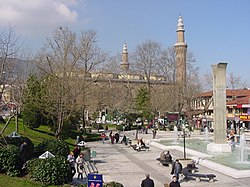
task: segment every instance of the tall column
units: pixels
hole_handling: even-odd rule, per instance
[[[181,16],[179,16],[178,21],[177,28],[176,33],[177,31],[177,41],[175,45],[174,44],[176,56],[176,78],[175,76],[176,82],[178,96],[177,101],[177,109],[180,113],[183,107],[183,98],[186,91],[186,62],[187,44],[186,45],[185,40],[184,31],[185,33],[184,27],[183,20]]]
[[[181,86],[185,87],[186,81],[186,61],[187,43],[186,45],[185,40],[184,31],[185,33],[184,27],[183,20],[181,16],[179,16],[176,33],[177,31],[177,41],[174,47],[175,47],[176,57],[176,80],[177,84],[181,85]]]
[[[227,63],[219,63],[216,65],[212,65],[213,75],[213,105],[214,125],[214,142],[207,145],[207,150],[210,152],[215,152],[220,153],[227,152],[231,152],[231,147],[226,141],[226,89],[226,71]]]
[[[226,71],[227,63],[220,63],[216,65],[212,65],[213,73],[213,91],[214,107],[213,111],[214,117],[214,125],[215,129],[214,136],[214,143],[221,144],[226,143]]]

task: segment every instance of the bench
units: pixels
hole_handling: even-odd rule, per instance
[[[202,178],[207,179],[208,179],[209,182],[214,182],[214,178],[217,176],[213,174],[208,174],[194,173],[190,172],[190,168],[183,168],[182,173],[183,174],[185,179],[188,179],[188,177],[195,178],[196,182],[200,182]]]
[[[161,160],[160,158],[155,159],[160,162],[163,166],[167,166],[168,168],[168,166],[173,164],[172,160],[171,162],[170,160],[169,162],[165,160]]]

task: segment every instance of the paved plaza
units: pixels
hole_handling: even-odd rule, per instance
[[[108,139],[103,145],[101,141],[95,142],[88,142],[88,146],[93,150],[97,152],[97,156],[95,159],[96,166],[100,174],[103,174],[104,182],[115,181],[120,182],[126,187],[139,187],[141,182],[145,177],[145,173],[149,173],[154,181],[156,187],[163,187],[165,183],[170,183],[171,178],[170,171],[171,167],[163,166],[156,160],[159,156],[162,151],[162,147],[157,145],[157,143],[151,143],[150,146],[151,151],[143,151],[137,152],[132,148],[123,144],[111,144]],[[250,182],[250,177],[239,178],[237,179],[227,175],[227,171],[222,172],[218,172],[218,169],[213,170],[203,165],[197,165],[199,173],[211,173],[216,175],[215,182],[213,183],[209,183],[208,180],[201,180],[201,182],[197,182],[194,180],[189,180],[187,181],[183,179],[180,180],[181,186],[185,186],[189,187],[194,186],[205,186],[227,187],[234,186],[245,187],[249,186]],[[168,139],[173,137],[173,133],[164,131],[158,131],[156,137],[155,141],[158,141],[162,139]],[[183,158],[183,153],[181,150],[169,149],[174,159],[179,158]],[[151,132],[148,134],[144,134],[140,133],[138,138],[142,138],[146,141],[148,140],[152,142],[152,134]],[[124,131],[125,135],[133,140],[135,137],[135,131]],[[205,135],[192,135],[192,137],[203,136]],[[188,158],[194,156],[188,154]],[[80,181],[74,180],[76,182]]]

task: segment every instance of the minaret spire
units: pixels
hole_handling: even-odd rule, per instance
[[[186,61],[187,45],[185,42],[184,32],[185,32],[182,16],[179,16],[177,26],[177,31],[176,29],[177,35],[177,41],[175,45],[176,59],[176,75],[175,80],[178,87],[178,95],[181,97],[177,99],[180,101],[183,100],[183,97],[186,91]],[[182,103],[178,103],[178,109],[180,112],[183,106],[183,103],[181,102]]]
[[[177,31],[177,41],[175,45],[176,57],[176,81],[178,84],[182,84],[184,87],[186,83],[186,59],[187,45],[185,42],[184,31],[185,33],[184,26],[182,16],[179,16],[178,21],[177,28],[176,33]]]
[[[129,69],[128,54],[126,41],[123,46],[122,57],[122,61],[120,66],[123,71],[127,71]]]

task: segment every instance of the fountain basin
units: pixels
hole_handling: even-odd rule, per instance
[[[232,149],[231,151],[231,145],[227,144],[217,144],[212,142],[212,143],[207,144],[207,150],[208,152],[217,153],[231,153]]]

